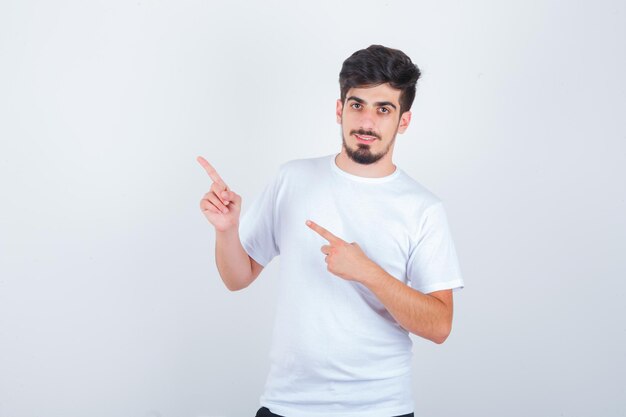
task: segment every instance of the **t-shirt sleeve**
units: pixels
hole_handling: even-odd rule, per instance
[[[280,185],[281,175],[282,170],[278,170],[267,184],[260,194],[252,202],[242,215],[239,224],[239,234],[240,240],[245,251],[258,263],[265,267],[273,258],[279,254],[279,249],[276,238],[276,202],[277,192]]]
[[[423,293],[427,293],[447,289],[457,290],[463,288],[464,284],[455,248],[450,231],[445,210],[442,202],[437,202],[426,210],[417,239],[413,243],[409,256],[407,267],[407,278],[411,287]]]

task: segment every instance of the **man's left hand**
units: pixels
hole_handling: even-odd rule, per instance
[[[312,229],[329,242],[329,245],[323,245],[320,251],[326,255],[325,260],[328,266],[328,271],[346,280],[361,281],[378,265],[368,258],[356,242],[349,243],[334,235],[326,229],[309,220],[305,223]]]

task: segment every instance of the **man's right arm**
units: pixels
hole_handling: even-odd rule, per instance
[[[224,283],[229,290],[234,291],[240,290],[250,285],[258,276],[264,267],[258,263],[247,254],[242,245],[239,237],[238,228],[233,228],[226,231],[216,231],[216,243],[215,247],[217,268]]]
[[[241,243],[239,235],[239,220],[242,202],[241,196],[230,190],[211,164],[199,155],[197,159],[212,180],[211,190],[204,195],[200,202],[200,207],[209,222],[215,227],[216,237],[215,251],[217,268],[224,283],[229,290],[234,291],[245,288],[252,283],[260,273],[263,267],[251,258],[244,249]]]

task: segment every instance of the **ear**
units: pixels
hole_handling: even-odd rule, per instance
[[[406,111],[401,115],[398,128],[398,133],[404,133],[407,128],[408,128],[411,118],[411,113],[410,111]]]
[[[341,100],[342,99],[337,99],[336,106],[336,119],[338,124],[341,124],[342,118],[343,104]]]

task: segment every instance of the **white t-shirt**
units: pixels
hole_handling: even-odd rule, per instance
[[[329,243],[304,223],[308,218],[348,242],[357,242],[366,255],[391,275],[423,293],[447,289],[459,289],[464,285],[442,201],[398,167],[391,175],[378,178],[361,177],[345,172],[335,164],[336,153],[321,157],[291,160],[283,164],[263,191],[242,215],[239,227],[240,238],[245,251],[264,267],[277,255],[281,255],[278,302],[270,357],[271,367],[260,403],[274,413],[289,417],[386,417],[410,413],[414,410],[411,382],[411,340],[407,331],[400,327],[379,300],[363,284],[345,280],[328,272],[321,246]]]

